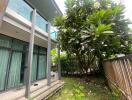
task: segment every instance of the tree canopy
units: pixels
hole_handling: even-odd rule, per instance
[[[110,0],[67,0],[65,3],[67,8],[65,16],[60,16],[56,18],[55,18],[54,22],[58,29],[59,30],[58,35],[58,41],[59,41],[61,45],[61,49],[72,55],[76,56],[78,59],[83,69],[87,70],[88,66],[90,67],[94,61],[96,57],[102,60],[111,58],[115,57],[120,54],[124,54],[125,55],[131,53],[130,41],[129,34],[128,35],[129,30],[128,25],[131,22],[127,19],[125,19],[124,12],[125,7],[123,5],[114,3]],[[86,61],[86,64],[83,62]]]

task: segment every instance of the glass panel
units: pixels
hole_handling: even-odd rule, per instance
[[[22,59],[21,68],[20,79],[20,83],[23,84],[24,82],[24,75],[25,69],[25,65],[26,61],[25,63],[26,55],[28,53],[23,52],[22,55]],[[26,49],[25,48],[25,50],[26,50]]]
[[[34,53],[38,53],[38,46],[35,45],[33,51]]]
[[[18,52],[13,52],[12,58],[11,62],[9,75],[8,84],[8,88],[10,88],[15,87],[20,85],[20,77],[21,67],[22,57],[22,53]]]
[[[41,54],[46,54],[46,50],[47,52],[46,48],[40,47],[39,52]]]
[[[5,81],[7,68],[9,55],[9,51],[4,49],[0,49],[0,91],[4,89]],[[1,44],[1,43],[0,42],[0,44]]]
[[[37,13],[36,18],[36,25],[40,28],[46,32],[47,32],[47,21]]]
[[[22,57],[22,56],[22,52],[20,52],[14,51],[12,54],[12,56],[10,68],[9,75],[8,84],[8,88],[13,88],[11,87],[19,86],[20,85],[21,77],[21,70],[22,68],[20,67],[24,67],[22,65],[22,58],[23,58],[24,61],[24,57]],[[16,41],[14,38],[13,43],[12,49],[15,50],[21,50],[22,51],[23,50],[24,42],[17,40]]]
[[[38,73],[38,79],[42,79],[46,77],[46,55],[39,55],[39,60]]]
[[[13,50],[21,50],[22,52],[24,45],[25,44],[26,45],[24,42],[17,40],[13,40],[13,47],[12,45]]]
[[[54,40],[58,39],[57,38],[57,32],[52,32],[51,34],[51,38]]]
[[[25,18],[30,21],[31,21],[31,18],[33,9],[23,0],[9,0],[8,7],[15,11],[17,13]]]
[[[34,81],[36,80],[37,70],[37,54],[34,54],[33,56],[33,60],[32,69],[31,80]]]
[[[0,35],[0,46],[7,47],[11,47],[11,40],[12,42],[11,38],[9,38],[3,35]]]

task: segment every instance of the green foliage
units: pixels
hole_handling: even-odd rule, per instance
[[[84,87],[84,86],[79,85],[81,84],[76,84],[75,86],[74,84],[73,92],[76,100],[80,100],[85,99],[85,93],[83,93]]]
[[[79,62],[79,66],[81,66],[83,71],[84,69],[85,71],[93,65],[96,57],[100,59],[99,61],[101,61],[104,59],[108,59],[112,57],[116,57],[119,54],[127,54],[131,53],[131,49],[129,39],[128,30],[129,32],[128,24],[130,23],[128,19],[125,19],[124,14],[124,6],[119,4],[115,4],[110,0],[100,0],[100,2],[98,2],[94,0],[67,0],[66,3],[67,11],[66,16],[62,16],[55,19],[55,25],[57,26],[59,30],[58,41],[59,41],[61,45],[61,49],[65,51],[69,54],[73,55],[77,58]],[[93,58],[92,60],[90,59]]]
[[[73,6],[74,8],[74,5],[76,1],[77,0],[67,0],[67,2],[65,2],[65,6],[66,5],[68,9],[72,9]]]
[[[51,70],[53,71],[57,71],[58,67],[57,68],[58,60],[58,49],[56,48],[51,50],[52,62],[52,66]],[[67,59],[67,55],[66,52],[61,52],[60,57],[62,68],[63,70],[63,68],[65,64],[65,62],[63,65],[63,59]]]
[[[58,60],[58,49],[56,48],[51,50],[52,59],[52,63],[53,63],[57,64]],[[61,52],[60,57],[60,59],[65,59],[67,56],[66,52]]]
[[[58,57],[57,50],[56,48],[51,50],[52,59],[52,63],[56,63],[55,62]]]
[[[61,57],[61,67],[62,65],[61,69],[62,75],[65,75],[74,74],[74,72],[80,72],[81,73],[80,65],[79,67],[77,60],[76,62],[75,58],[67,57],[68,58],[64,58],[62,59]]]
[[[60,59],[61,65],[61,69],[62,75],[65,74],[69,73],[80,72],[80,66],[79,68],[78,63],[75,59],[75,56],[74,58],[70,56],[67,55],[66,52],[61,52]],[[57,69],[58,58],[57,49],[53,49],[51,52],[52,56],[52,63],[53,67],[52,65],[52,71],[56,71]]]

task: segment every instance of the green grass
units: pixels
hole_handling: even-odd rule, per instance
[[[119,97],[113,93],[110,93],[112,92],[108,89],[109,88],[105,86],[105,82],[104,79],[100,78],[91,78],[90,77],[89,82],[84,82],[84,81],[77,78],[63,78],[63,79],[65,83],[65,84],[62,90],[50,98],[49,100],[119,100]]]

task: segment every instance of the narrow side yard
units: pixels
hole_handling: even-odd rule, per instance
[[[87,79],[87,82],[84,81],[78,78],[68,78],[64,77],[61,79],[65,81],[65,84],[62,90],[50,98],[49,100],[119,100],[118,94],[115,93],[110,91],[106,85],[105,86],[105,82],[103,78],[96,78],[90,77],[88,81]]]

